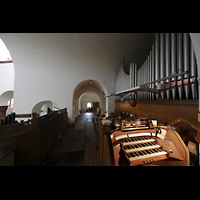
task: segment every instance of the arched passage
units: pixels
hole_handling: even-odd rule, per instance
[[[101,114],[103,113],[104,114],[107,109],[108,111],[108,103],[105,98],[104,95],[107,95],[107,91],[103,85],[97,81],[93,80],[87,80],[80,82],[75,88],[73,93],[73,97],[72,114],[72,119],[75,120],[75,118],[79,113],[80,104],[79,100],[81,96],[81,95],[86,94],[97,94],[100,100]]]
[[[90,91],[88,91],[84,93],[79,97],[78,109],[83,111],[86,110],[95,111],[97,107],[101,107],[100,101],[100,97],[96,92]]]

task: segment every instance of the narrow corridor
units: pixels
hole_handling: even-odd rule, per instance
[[[97,134],[98,134],[94,127],[93,121],[93,117],[97,117],[95,113],[84,113],[76,118],[75,123],[75,127],[68,127],[67,132],[62,134],[61,141],[60,139],[49,154],[49,160],[47,164],[49,166],[97,166]]]

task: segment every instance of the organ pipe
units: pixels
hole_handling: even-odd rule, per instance
[[[143,82],[144,70],[143,71],[144,66],[143,68],[144,65],[142,65],[141,70],[141,84],[145,83]],[[141,93],[141,99],[143,99],[144,98],[143,91]]]
[[[176,33],[172,33],[171,36],[171,75],[175,74],[177,73],[176,66]],[[175,80],[175,78],[172,78],[172,80]]]
[[[123,87],[128,87],[130,88],[145,84],[148,84],[151,92],[140,91],[134,94],[133,98],[138,100],[151,99],[159,99],[161,94],[162,99],[198,99],[198,93],[197,70],[197,65],[194,50],[188,33],[155,33],[155,43],[153,44],[150,52],[146,59],[140,68],[137,71],[137,64],[131,62],[129,72],[130,78],[125,74],[123,70],[124,64],[124,60],[121,68],[118,72],[117,76],[119,80],[115,83],[122,83],[116,88]],[[159,92],[160,83],[164,85],[164,92]]]
[[[194,99],[198,99],[198,89],[197,74],[197,67],[196,67],[197,65],[195,57],[194,50],[191,42],[190,49],[190,73],[191,77],[195,77],[195,84],[194,82],[191,86],[192,92],[192,98]]]
[[[148,73],[148,77],[147,82],[150,82],[150,54],[147,59]],[[148,92],[147,95],[148,95],[148,99],[150,99],[150,94],[152,93]],[[149,85],[149,87],[150,87],[150,86]]]
[[[183,71],[183,38],[182,33],[178,33],[178,40],[177,38],[178,42],[177,40],[178,44],[177,46],[178,48],[178,73],[184,72]],[[178,75],[177,79],[182,81],[182,85],[178,88],[179,94],[180,99],[185,99],[185,94],[183,84],[183,75],[179,76]]]
[[[137,78],[138,76],[137,81],[137,85],[140,85],[140,80],[141,82],[140,75],[140,69],[142,68],[139,68],[137,72]],[[137,100],[140,100],[140,92],[138,92],[137,95]]]
[[[192,77],[196,77],[197,75],[196,58],[195,60],[195,58],[194,49],[192,45],[192,44],[191,42],[190,49],[190,53],[191,57],[190,62],[191,60],[190,69],[190,76]]]
[[[135,73],[135,80],[134,78],[135,81],[134,86],[137,86],[137,64],[135,62],[135,69],[134,67]]]
[[[189,35],[186,33],[184,33],[184,71],[188,71],[189,69]],[[189,74],[185,74],[184,77],[184,78],[188,78],[189,76]]]
[[[133,67],[134,63],[131,63],[129,69],[130,83],[130,88],[132,88],[132,79],[134,78],[133,73]]]
[[[156,33],[155,40],[155,80],[158,80],[160,78],[160,74],[159,61],[159,33]],[[154,84],[157,85],[157,84],[158,83]]]
[[[155,80],[161,79],[160,78],[160,74],[159,59],[159,35],[161,34],[157,33],[156,32],[155,39]],[[159,94],[160,93],[156,94],[156,98],[159,99]],[[158,86],[158,82],[157,83],[156,81],[155,86]]]
[[[164,41],[165,43],[164,37],[164,33],[161,33],[160,36],[160,78],[164,78],[165,76],[165,64],[164,60],[165,62],[164,58],[165,60],[164,53]],[[164,97],[164,92],[161,92],[162,100]],[[164,84],[165,82],[166,81],[161,81],[161,84]]]
[[[189,63],[189,37],[188,33],[184,33],[183,36],[183,40],[184,40],[183,44],[184,48],[183,47],[184,51],[184,71],[188,71],[189,73],[184,75],[184,78],[190,78]],[[190,91],[191,85],[190,87],[190,83],[189,81],[187,85],[185,85],[185,89],[186,99],[190,99],[191,89]]]
[[[176,52],[177,48],[176,50],[176,33],[172,33],[171,36],[171,75],[172,75],[177,73],[176,64],[177,55]],[[176,99],[176,90],[176,86],[175,87],[175,88],[172,89],[173,100],[174,99]],[[174,80],[176,85],[176,83],[176,77],[173,77],[172,80],[173,82]]]
[[[149,60],[149,82],[153,81],[152,80],[152,51],[150,51]],[[150,101],[152,98],[152,92],[148,93],[150,94]],[[152,89],[152,84],[149,85],[150,89]]]
[[[170,70],[171,72],[170,67],[170,33],[166,33],[165,36],[165,59],[166,57],[165,61],[166,77],[170,76]],[[169,82],[169,79],[167,79],[166,82]]]
[[[153,78],[150,80],[154,81],[155,79],[155,46],[153,43],[152,48],[152,60],[151,58],[152,64],[152,74],[151,78]],[[155,92],[155,83],[152,83],[152,87],[154,90]],[[155,99],[155,95],[153,94],[155,94],[153,91],[152,96],[153,101]]]
[[[160,36],[160,78],[164,78],[165,76],[165,65],[164,60],[165,62],[164,51],[164,41],[165,43],[164,38],[164,33],[161,33]],[[165,81],[161,81],[162,85],[164,82]]]
[[[170,33],[166,33],[165,36],[165,68],[166,72],[165,70],[166,77],[170,76],[171,74],[170,55]],[[170,88],[166,91],[167,99],[170,99],[171,88]],[[166,79],[166,83],[170,82],[170,79]]]
[[[178,33],[178,71],[179,73],[183,72],[183,41],[182,43],[183,39],[182,33]],[[182,80],[183,79],[183,75],[179,76],[178,75],[178,80]]]
[[[146,74],[145,83],[149,82],[148,81],[148,63],[146,58],[145,64],[145,68]],[[148,99],[148,95],[146,91],[145,94],[145,99]]]
[[[135,88],[136,85],[137,87],[137,65],[135,62],[134,67],[134,84],[133,82]],[[137,97],[137,93],[134,94],[134,98],[136,101]]]

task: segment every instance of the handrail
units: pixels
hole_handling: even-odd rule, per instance
[[[199,128],[187,120],[181,117],[178,118],[168,124],[169,126],[170,124],[170,126],[179,122],[182,121],[189,125],[190,126],[194,129],[198,131],[199,132],[200,132],[200,128]]]

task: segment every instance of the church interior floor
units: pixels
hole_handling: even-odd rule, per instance
[[[61,138],[50,152],[48,157],[49,157],[47,164],[47,166],[97,166],[97,132],[95,129],[93,122],[93,117],[97,117],[95,113],[84,113],[76,118],[75,123],[75,127],[68,127],[66,132],[62,134]]]

